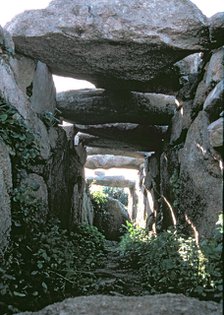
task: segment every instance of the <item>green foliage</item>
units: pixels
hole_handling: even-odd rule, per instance
[[[126,206],[128,205],[128,194],[126,193],[125,192],[123,188],[113,187],[104,186],[103,189],[103,193],[109,197],[119,200],[120,202]]]
[[[60,111],[56,109],[55,113],[53,113],[48,111],[43,114],[42,119],[46,126],[48,127],[52,127],[57,125],[61,123],[61,120],[57,117],[59,113],[61,113]]]
[[[47,224],[41,227],[29,236],[23,238],[23,242],[13,242],[0,269],[0,295],[1,305],[6,313],[11,314],[10,310],[13,312],[27,310],[36,310],[52,303],[70,296],[86,294],[87,288],[92,284],[95,279],[94,275],[91,271],[95,268],[102,266],[104,259],[104,238],[96,228],[88,226],[80,226],[70,232],[61,228],[59,220],[51,219]]]
[[[0,135],[7,145],[9,145],[11,149],[11,153],[13,157],[13,160],[18,168],[28,168],[29,165],[35,163],[39,155],[39,145],[33,133],[26,125],[23,118],[19,114],[13,107],[6,103],[4,99],[0,97],[0,122],[1,126],[0,131]]]
[[[15,238],[16,237],[18,238],[17,241],[22,241],[23,237],[27,238],[26,237],[37,230],[38,230],[40,223],[40,215],[44,210],[44,206],[41,200],[37,200],[34,196],[35,196],[35,192],[40,186],[34,183],[31,185],[25,184],[21,184],[13,190],[11,202],[12,202],[12,230],[11,237]]]
[[[203,239],[198,247],[194,239],[186,236],[174,230],[165,231],[156,236],[155,235],[147,236],[138,229],[134,232],[134,227],[128,226],[128,234],[123,237],[121,243],[121,249],[123,253],[122,263],[134,269],[138,270],[145,289],[152,293],[163,293],[167,292],[180,293],[206,300],[212,300],[219,301],[222,297],[222,229],[219,227],[216,231],[213,238],[209,239]]]
[[[107,201],[107,197],[105,193],[100,191],[95,191],[91,193],[91,199],[94,204],[95,205],[99,207],[99,208],[102,207],[103,207],[103,206]]]
[[[123,227],[126,229],[126,233],[123,235],[119,244],[119,247],[122,254],[128,254],[129,258],[129,263],[131,259],[132,261],[133,263],[133,257],[131,258],[132,254],[132,252],[137,251],[138,251],[138,247],[142,245],[142,241],[143,243],[148,237],[146,233],[145,229],[138,227],[127,221],[126,222],[126,226]]]
[[[35,192],[39,189],[39,185],[34,183],[28,185],[21,179],[26,178],[31,164],[36,164],[40,162],[38,141],[16,109],[6,103],[4,99],[0,97],[0,136],[10,148],[14,178],[14,187],[11,198],[12,212],[12,226],[10,246],[4,256],[0,256],[0,314],[11,314],[19,311],[40,309],[46,305],[73,295],[85,295],[88,288],[96,278],[91,271],[104,263],[104,237],[93,227],[81,226],[70,232],[61,228],[59,220],[51,219],[46,223],[41,217],[41,213],[46,213],[42,201],[35,198]],[[48,115],[49,126],[54,124],[56,118]]]

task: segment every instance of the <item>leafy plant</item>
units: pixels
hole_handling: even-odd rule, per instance
[[[222,231],[219,221],[219,226],[215,233],[213,238],[209,239],[203,239],[198,247],[194,239],[174,230],[164,231],[157,236],[155,235],[147,236],[133,226],[128,226],[128,233],[121,239],[121,249],[123,253],[122,263],[128,265],[132,268],[138,270],[144,287],[151,293],[163,293],[167,292],[182,293],[186,295],[197,297],[201,299],[219,301],[222,297],[222,275],[223,271],[222,262]]]
[[[55,113],[53,113],[49,111],[47,111],[43,114],[42,119],[46,126],[48,127],[52,127],[57,125],[61,123],[61,121],[58,117],[59,113],[60,114],[62,113],[57,109],[56,108]]]
[[[40,156],[39,144],[32,131],[28,128],[23,119],[16,109],[7,103],[5,101],[1,96],[0,98],[0,121],[1,125],[0,132],[0,136],[4,140],[6,144],[10,146],[14,164],[18,168],[28,168],[30,164],[34,164]]]
[[[120,202],[126,206],[128,205],[128,194],[126,193],[125,192],[123,188],[113,187],[104,186],[103,189],[103,193],[109,197],[119,200]]]
[[[38,141],[23,119],[15,109],[2,98],[0,98],[0,135],[9,147],[11,151],[14,186],[11,198],[12,212],[12,223],[11,240],[9,248],[0,259],[1,263],[0,270],[0,314],[10,314],[25,310],[33,311],[69,296],[86,294],[87,288],[96,278],[91,271],[104,263],[104,237],[93,227],[83,226],[77,227],[72,231],[63,230],[60,223],[57,219],[41,220],[41,214],[45,206],[42,201],[35,198],[35,191],[40,187],[34,183],[30,185],[25,184],[22,179],[27,176],[31,164],[40,163],[39,148]]]
[[[59,220],[51,218],[46,225],[39,226],[39,230],[34,231],[31,235],[24,237],[22,242],[13,242],[0,269],[0,288],[1,304],[7,314],[14,312],[26,310],[36,310],[43,307],[48,304],[58,301],[70,296],[86,294],[88,286],[92,285],[95,277],[91,271],[100,266],[104,263],[104,244],[105,240],[102,234],[98,232],[95,227],[84,226],[80,226],[70,232],[61,228]]]

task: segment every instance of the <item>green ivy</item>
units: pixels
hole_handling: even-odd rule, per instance
[[[138,269],[143,286],[152,294],[169,292],[178,293],[182,293],[189,296],[193,296],[205,300],[209,300],[220,301],[222,297],[223,284],[222,279],[223,271],[222,258],[222,241],[223,225],[220,220],[214,235],[211,239],[202,239],[199,248],[194,239],[174,230],[164,231],[157,236],[155,235],[148,236],[137,228],[128,226],[128,233],[121,239],[121,249],[123,254],[122,263],[134,269]]]
[[[103,192],[106,196],[119,200],[123,205],[127,206],[128,204],[128,194],[126,193],[125,192],[123,188],[116,187],[112,187],[104,186],[103,188]]]
[[[21,115],[17,111],[16,109],[9,104],[0,96],[0,122],[1,126],[0,131],[0,136],[11,149],[11,154],[13,158],[13,161],[18,169],[21,168],[28,168],[30,164],[35,164],[40,155],[39,144],[32,131],[28,128]]]
[[[61,123],[61,121],[58,117],[59,113],[60,114],[62,113],[57,109],[56,108],[55,113],[49,112],[51,111],[47,111],[41,116],[43,117],[41,117],[43,121],[47,127],[52,127],[57,125]]]
[[[96,228],[87,226],[80,226],[69,232],[61,228],[59,220],[51,218],[46,225],[39,225],[39,229],[23,238],[22,242],[13,242],[0,269],[0,308],[7,314],[11,314],[15,312],[29,310],[35,311],[47,305],[71,296],[85,295],[92,283],[96,280],[92,270],[103,265],[104,261],[104,252],[105,240],[103,236]]]

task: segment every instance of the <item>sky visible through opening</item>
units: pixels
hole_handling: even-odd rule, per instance
[[[46,8],[51,0],[7,0],[2,3],[0,13],[0,25],[3,26],[8,22],[16,15],[26,10],[29,10]],[[71,89],[94,88],[94,85],[86,81],[72,79],[70,78],[66,78],[55,76],[53,76],[57,91],[58,92]],[[205,15],[209,17],[213,15],[218,12],[224,12],[224,0],[192,0]]]

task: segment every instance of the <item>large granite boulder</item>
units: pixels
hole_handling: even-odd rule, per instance
[[[108,155],[106,154],[112,155],[119,155],[125,157],[130,157],[143,159],[146,155],[150,155],[150,153],[137,151],[130,151],[120,150],[116,148],[112,149],[112,148],[109,149],[100,147],[98,148],[90,147],[86,147],[86,151],[88,156],[96,155],[100,154],[101,155]]]
[[[203,109],[208,113],[210,118],[212,121],[218,118],[223,109],[224,93],[224,79],[220,81],[215,87],[208,95],[203,105]]]
[[[126,222],[130,220],[129,215],[125,207],[119,200],[108,197],[107,197],[106,201],[103,203],[102,207],[98,208],[99,207],[94,207],[94,203],[93,202],[94,212],[94,216],[93,225],[97,227],[101,233],[105,235],[106,239],[113,240],[119,240],[120,236],[125,233],[123,226]]]
[[[197,229],[200,235],[211,236],[217,222],[219,213],[221,213],[223,208],[222,201],[222,175],[221,158],[217,152],[212,147],[210,143],[209,130],[208,132],[209,120],[207,114],[203,111],[201,111],[190,127],[188,131],[184,147],[179,153],[180,165],[180,181],[179,192],[181,197],[180,200],[180,209],[181,213],[186,214]]]
[[[96,175],[94,176],[87,176],[86,179],[89,185],[90,184],[94,184],[104,186],[114,187],[118,187],[125,188],[125,187],[134,188],[136,183],[135,182],[135,181],[122,175],[118,176],[120,175],[115,176],[105,175],[104,172],[96,172]]]
[[[30,103],[27,96],[26,96],[20,88],[20,87],[17,83],[14,72],[7,58],[3,58],[3,53],[2,55],[0,50],[0,92],[3,98],[15,107],[22,116],[26,119],[30,119],[32,116],[32,112],[30,109]]]
[[[170,315],[222,315],[222,309],[221,305],[214,302],[202,301],[179,294],[162,294],[158,295],[133,297],[104,296],[102,295],[79,297],[64,300],[63,302],[56,303],[47,307],[40,311],[32,313],[31,312],[20,313],[16,315],[53,315],[57,314],[64,315],[78,315],[82,314],[89,315],[113,315],[117,314],[122,315],[165,315],[163,314]]]
[[[223,145],[223,125],[224,121],[223,117],[222,117],[210,124],[208,127],[210,142],[211,146],[216,148],[217,147],[222,147]]]
[[[224,67],[223,63],[224,57],[224,47],[220,47],[219,49],[213,51],[211,57],[209,61],[205,66],[204,70],[204,74],[203,78],[198,85],[197,88],[193,103],[192,110],[194,113],[194,117],[196,117],[197,113],[201,110],[202,110],[204,103],[206,99],[209,94],[218,83],[224,79]]]
[[[224,44],[224,12],[218,12],[209,19],[209,20],[210,29],[209,27],[210,32],[210,39],[214,46],[218,47]]]
[[[153,79],[159,78],[172,64],[188,55],[205,49],[209,42],[207,19],[195,5],[190,0],[173,0],[168,2],[164,0],[155,1],[135,0],[128,1],[122,0],[101,1],[63,0],[56,0],[51,2],[47,9],[32,11],[26,11],[15,18],[6,26],[13,36],[17,51],[33,58],[38,59],[47,64],[54,74],[88,80],[100,87],[111,87],[119,89],[126,87],[133,90],[149,90],[161,83],[157,81],[152,84]]]
[[[120,168],[137,169],[144,163],[144,159],[129,157],[122,156],[106,155],[101,155],[100,154],[96,155],[88,156],[86,162],[85,167],[92,169],[101,168],[105,169],[114,168]]]
[[[174,96],[151,93],[144,93],[124,91],[106,91],[102,89],[81,89],[83,90],[78,90],[62,92],[57,94],[57,107],[61,112],[62,117],[67,121],[78,124],[92,124],[115,123],[121,122],[122,123],[135,123],[150,124],[167,125],[170,121],[176,108],[175,98]]]
[[[110,140],[114,143],[113,148],[119,147],[118,142],[123,143],[127,145],[135,148],[135,150],[146,151],[160,150],[167,135],[167,126],[155,126],[132,124],[127,123],[127,124],[118,123],[116,124],[90,125],[75,125],[75,128],[82,133],[90,135],[89,139],[93,136],[98,137],[103,144],[103,140]],[[79,138],[84,141],[84,138],[79,135]],[[88,142],[84,143],[88,146]],[[88,135],[86,139],[88,140]]]

